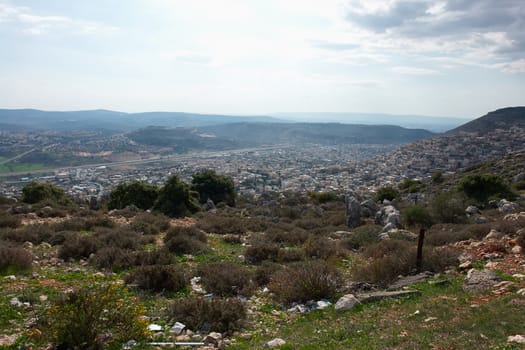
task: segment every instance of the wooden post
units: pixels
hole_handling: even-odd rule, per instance
[[[419,235],[417,251],[417,255],[416,264],[417,272],[421,272],[422,266],[422,258],[424,237],[425,233],[425,229],[424,228],[420,228]]]

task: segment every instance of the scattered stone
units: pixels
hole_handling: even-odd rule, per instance
[[[44,302],[48,300],[48,296],[46,295],[40,295],[39,297],[39,301],[42,302]]]
[[[336,311],[343,311],[350,310],[357,305],[361,303],[353,294],[347,294],[342,297],[336,302],[335,307],[334,307]]]
[[[104,278],[105,276],[105,274],[101,272],[97,272],[93,274],[93,277],[100,278]]]
[[[521,246],[517,245],[516,244],[513,248],[512,246],[511,253],[514,254],[521,254],[523,252],[523,248]]]
[[[212,332],[208,334],[204,340],[205,345],[209,345],[210,344],[214,346],[215,347],[219,347],[221,344],[222,337],[221,333],[216,332]]]
[[[459,265],[459,269],[462,270],[466,270],[472,268],[473,264],[472,266],[472,261],[468,260],[464,262]]]
[[[305,305],[301,304],[298,304],[286,310],[288,311],[286,312],[305,314],[303,313],[307,313],[309,310]],[[273,315],[273,311],[277,311],[278,310],[273,310],[272,313]],[[279,311],[278,316],[280,313]]]
[[[200,294],[206,294],[206,292],[202,286],[200,285],[201,277],[197,276],[198,277],[193,277],[190,281],[191,288],[193,292]]]
[[[438,319],[435,317],[429,317],[425,319],[424,322],[427,323]]]
[[[253,334],[251,333],[245,332],[247,333],[242,333],[238,336],[242,339],[248,340],[252,338],[253,336]]]
[[[474,218],[474,223],[477,224],[484,224],[488,222],[488,219],[485,217],[480,215],[476,215]]]
[[[523,274],[513,274],[512,277],[517,279],[524,280],[525,280],[525,275]]]
[[[374,217],[376,214],[378,210],[378,206],[377,206],[376,202],[371,199],[368,199],[360,203],[361,208],[361,212],[364,217]]]
[[[132,339],[133,340],[130,340],[123,345],[123,349],[129,350],[130,349],[137,345],[138,345],[137,341],[136,341]]]
[[[162,326],[157,324],[152,324],[148,325],[148,330],[153,332],[157,332],[162,331]]]
[[[189,335],[185,334],[181,335],[176,336],[175,340],[178,342],[187,342],[191,341],[191,337]]]
[[[490,290],[495,284],[502,280],[492,271],[486,269],[482,270],[470,269],[467,274],[463,288],[467,291],[472,292],[482,292]]]
[[[521,288],[523,289],[518,290],[516,293],[520,295],[525,296],[525,288]]]
[[[498,262],[492,261],[488,261],[490,262],[486,263],[484,267],[487,269],[494,269],[499,265]]]
[[[177,322],[170,328],[169,332],[175,335],[180,335],[186,327],[185,325],[179,322]]]
[[[434,274],[430,272],[426,271],[427,272],[423,272],[416,275],[403,277],[399,279],[388,287],[387,290],[392,291],[401,289],[407,286],[422,282],[434,277]]]
[[[484,240],[499,239],[501,239],[503,236],[504,235],[500,232],[494,229],[493,229],[485,236]]]
[[[512,336],[509,336],[507,340],[510,344],[511,343],[525,344],[525,336],[521,335],[516,335]]]
[[[33,243],[28,241],[27,241],[23,243],[23,248],[27,250],[29,250],[33,249]]]
[[[497,205],[500,212],[509,213],[517,210],[518,209],[518,205],[516,203],[512,202],[509,201],[505,199],[501,199],[498,203]]]
[[[469,216],[473,216],[481,213],[480,209],[475,206],[471,206],[473,205],[466,207],[465,213]]]
[[[286,341],[280,338],[276,338],[266,343],[266,347],[270,348],[274,348],[282,346],[286,344]]]
[[[321,310],[326,308],[333,304],[332,303],[328,301],[322,300],[318,301],[314,304],[315,308]]]
[[[8,275],[4,277],[5,280],[16,281],[17,277],[16,279],[16,276],[12,275]]]
[[[14,307],[19,307],[23,306],[23,303],[16,297],[14,297],[10,299],[10,305]]]

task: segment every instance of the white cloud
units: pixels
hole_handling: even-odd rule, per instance
[[[415,67],[403,66],[395,66],[397,67],[392,67],[391,70],[395,73],[409,75],[432,75],[437,74],[439,73],[435,70],[424,68]]]

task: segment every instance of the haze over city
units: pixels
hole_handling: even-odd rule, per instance
[[[367,112],[475,118],[503,106],[523,105],[525,86],[525,6],[522,0],[438,1],[340,1],[336,0],[238,1],[117,0],[113,1],[23,0],[0,0],[0,108],[35,108],[49,110],[109,109],[130,112],[159,110],[227,114],[269,114],[281,112]]]

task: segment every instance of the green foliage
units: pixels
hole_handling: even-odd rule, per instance
[[[207,332],[211,331],[220,332],[232,332],[241,328],[246,317],[246,310],[244,304],[238,299],[222,299],[214,298],[209,301],[201,297],[192,297],[188,298],[182,298],[175,301],[171,304],[168,310],[168,316],[172,319],[184,323],[190,330]]]
[[[423,185],[422,185],[421,181],[412,179],[406,179],[399,185],[399,189],[408,191],[410,193],[415,193],[420,191]]]
[[[199,193],[201,203],[205,203],[210,198],[215,204],[224,203],[230,206],[235,206],[235,192],[233,178],[219,174],[212,170],[204,170],[194,174],[192,181],[191,189]]]
[[[520,182],[516,182],[511,186],[517,191],[525,191],[525,181],[518,181]]]
[[[20,226],[21,224],[21,220],[18,216],[10,215],[0,214],[0,228],[16,228]]]
[[[466,220],[465,210],[466,206],[466,199],[464,195],[455,191],[449,191],[447,192],[443,192],[435,196],[430,202],[430,206],[431,214],[436,222],[441,223],[460,223]]]
[[[312,191],[308,192],[308,195],[314,202],[319,204],[324,203],[335,201],[341,201],[341,197],[339,194],[332,192],[315,192]]]
[[[443,175],[441,171],[434,171],[431,176],[431,178],[432,182],[438,184],[438,183],[442,183],[444,180]]]
[[[330,299],[334,297],[341,281],[340,275],[337,269],[322,260],[310,261],[295,263],[283,269],[278,271],[271,276],[268,288],[273,292],[276,299],[280,302],[286,303],[299,302],[306,302],[310,300],[317,300],[325,298]]]
[[[26,203],[33,204],[42,202],[46,202],[51,204],[68,206],[72,204],[71,199],[67,196],[63,190],[59,188],[52,184],[48,183],[31,182],[25,186],[22,190],[22,201]]]
[[[504,198],[512,201],[516,196],[511,190],[509,186],[503,182],[501,178],[497,176],[489,174],[474,174],[472,175],[468,175],[463,177],[458,184],[458,190],[466,195],[468,198],[473,200],[480,204],[484,204],[490,199],[500,199]]]
[[[432,226],[433,220],[428,210],[424,207],[417,205],[416,205],[405,208],[402,213],[403,219],[404,224],[409,227],[412,227],[416,226],[422,228],[428,228]]]
[[[122,209],[128,206],[133,205],[141,209],[146,210],[152,208],[157,198],[159,190],[156,186],[142,182],[136,181],[134,182],[121,184],[112,190],[109,196],[108,209]]]
[[[399,194],[399,193],[394,187],[390,186],[386,186],[378,189],[374,197],[375,200],[381,202],[385,200],[385,199],[391,201],[394,199],[398,198]]]
[[[144,340],[147,335],[146,320],[142,317],[144,311],[141,305],[134,298],[130,298],[126,289],[116,284],[102,285],[95,284],[88,287],[84,287],[64,295],[47,308],[41,318],[43,331],[42,336],[59,348],[96,350],[105,348],[110,344],[121,344],[131,339],[139,341]]]
[[[158,197],[154,205],[154,210],[158,211],[170,217],[179,217],[188,216],[198,211],[199,209],[199,205],[197,201],[198,194],[190,190],[190,186],[176,176],[173,176],[168,179],[162,188],[160,189]]]
[[[12,272],[19,271],[27,270],[31,269],[32,261],[32,254],[20,246],[16,246],[7,242],[0,241],[0,273]]]
[[[127,276],[125,281],[129,284],[136,284],[138,288],[145,290],[157,292],[177,292],[185,289],[189,283],[189,279],[183,268],[171,265],[148,265],[139,267]]]

